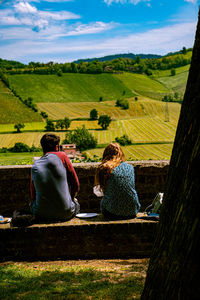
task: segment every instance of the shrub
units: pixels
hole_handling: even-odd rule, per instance
[[[118,107],[121,107],[123,109],[128,109],[129,108],[129,104],[128,100],[124,99],[119,99],[117,100],[115,105]]]
[[[84,127],[86,126],[82,126],[82,129],[81,127],[77,127],[76,129],[71,132],[66,133],[66,137],[62,144],[66,144],[65,143],[69,144],[73,143],[76,144],[77,148],[78,148],[82,151],[83,150],[94,148],[96,147],[97,143],[97,139],[93,137],[93,135]]]
[[[124,135],[120,137],[116,137],[115,140],[117,142],[121,145],[123,146],[128,145],[130,145],[132,143],[130,139],[129,139],[127,135]]]
[[[90,112],[90,119],[93,120],[97,120],[98,118],[98,113],[96,109],[92,109]]]
[[[47,118],[46,122],[45,131],[55,131],[55,127],[53,121],[52,120],[48,120]]]
[[[99,117],[98,122],[98,126],[99,124],[102,128],[103,129],[107,129],[109,125],[111,122],[111,117],[107,115],[103,115]]]
[[[22,123],[17,123],[19,124],[15,124],[14,127],[17,131],[17,133],[20,133],[22,128],[23,128],[26,126]]]
[[[30,147],[27,145],[23,143],[19,142],[17,143],[15,143],[14,147],[13,147],[9,149],[11,153],[12,152],[20,152],[18,153],[23,152],[30,152]]]

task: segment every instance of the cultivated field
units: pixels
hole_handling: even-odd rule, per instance
[[[186,66],[176,69],[176,76],[170,76],[170,70],[158,71],[153,72],[153,76],[149,77],[145,75],[128,73],[118,74],[102,74],[98,75],[82,74],[64,74],[60,77],[56,75],[10,75],[9,79],[19,95],[24,99],[32,97],[37,104],[39,111],[45,111],[51,120],[57,120],[68,116],[72,121],[69,130],[73,130],[84,125],[96,137],[100,147],[86,151],[88,157],[101,156],[106,145],[125,134],[131,139],[133,145],[123,147],[127,159],[141,160],[156,159],[169,159],[171,154],[178,120],[181,106],[179,103],[167,103],[159,101],[164,95],[172,93],[176,91],[183,93],[185,89],[189,66]],[[12,95],[8,89],[0,82],[0,100],[3,105],[2,112],[7,116],[0,121],[0,148],[5,147],[11,147],[18,142],[22,142],[30,146],[34,145],[38,147],[45,128],[45,122],[41,120],[39,114],[33,112]],[[112,122],[107,130],[102,130],[97,121],[93,121],[89,120],[90,112],[94,108],[98,111],[98,115],[108,114],[112,118]],[[125,110],[115,106],[116,100],[125,97],[129,102],[129,109]],[[23,122],[25,126],[21,133],[14,133],[14,125],[18,122]],[[29,161],[30,164],[34,154],[27,154],[27,156],[23,156],[23,162]],[[5,161],[9,161],[9,155],[5,154],[0,154],[0,164],[2,164],[3,156]],[[66,131],[55,131],[61,138],[61,142],[65,137]],[[11,118],[12,113],[11,104],[12,102],[15,108],[13,118]],[[103,97],[103,101],[99,102],[99,97]],[[10,96],[12,100],[8,101]],[[15,159],[17,162],[18,155]]]

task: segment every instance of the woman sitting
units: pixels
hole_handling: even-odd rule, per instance
[[[104,194],[100,204],[101,211],[103,215],[107,218],[112,219],[123,219],[134,218],[140,209],[140,205],[135,187],[135,181],[134,170],[133,166],[125,162],[125,157],[123,152],[120,146],[116,143],[112,143],[106,147],[103,154],[103,158],[102,162],[99,166],[95,178],[95,186],[99,185],[102,190]]]

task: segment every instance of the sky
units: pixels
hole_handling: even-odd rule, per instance
[[[39,62],[47,62],[52,61],[60,63],[65,62],[70,62],[82,58],[90,58],[122,53],[147,54],[157,54],[164,55],[170,52],[178,51],[184,47],[188,48],[193,47],[198,15],[198,8],[200,4],[198,0],[0,0],[0,58],[19,61],[25,63],[32,61]]]

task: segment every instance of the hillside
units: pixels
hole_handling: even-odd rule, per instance
[[[136,95],[142,95],[156,99],[161,99],[165,95],[177,91],[183,95],[186,85],[189,66],[183,66],[185,67],[176,68],[176,76],[171,76],[169,70],[159,71],[154,72],[152,76],[148,76],[144,74],[137,74],[125,72],[117,74],[82,74],[66,73],[61,76],[53,75],[41,75],[31,74],[9,75],[10,84],[24,100],[31,96],[36,103],[57,103],[80,102],[99,102],[99,98],[102,97],[104,101],[109,101],[116,100],[119,98],[130,98]]]
[[[124,90],[126,97],[131,97],[135,94],[127,87],[117,78],[111,74],[75,74],[67,73],[60,77],[56,75],[23,75],[10,75],[9,78],[10,84],[17,92],[21,96],[23,100],[31,96],[35,102],[39,103],[44,102],[55,102],[53,103],[62,102],[96,102],[100,100],[98,99],[102,96],[104,101],[109,100],[113,100],[121,97]]]
[[[106,61],[110,61],[114,59],[120,58],[124,58],[137,59],[135,58],[140,57],[142,59],[160,58],[162,57],[161,55],[151,54],[140,54],[127,53],[123,54],[118,54],[110,55],[102,57],[95,58],[79,59],[74,61],[74,63],[87,62],[97,61],[96,60],[103,62]]]
[[[21,122],[35,122],[40,121],[42,120],[39,114],[34,112],[26,106],[15,97],[11,92],[4,84],[0,79],[0,113],[1,117],[0,120],[0,124],[6,124],[13,123],[15,124]]]
[[[158,65],[161,64],[162,69],[152,69],[152,73],[149,77],[145,73],[121,72],[94,74],[68,73],[46,75],[32,74],[22,74],[8,75],[10,85],[23,100],[32,97],[39,110],[47,112],[48,116],[53,120],[62,119],[66,116],[73,120],[69,129],[72,130],[83,125],[97,138],[98,144],[98,148],[86,151],[88,157],[98,156],[102,157],[104,146],[125,134],[132,140],[132,145],[123,147],[125,154],[128,159],[169,159],[171,154],[177,124],[181,105],[173,102],[167,103],[160,101],[164,95],[173,95],[175,91],[183,95],[184,94],[189,68],[189,64],[175,68],[175,75],[171,77],[171,69],[165,69],[167,62],[161,58],[156,60]],[[1,82],[0,87],[1,115],[3,116],[0,121],[0,131],[1,135],[0,148],[13,146],[17,142],[22,142],[31,145],[39,146],[40,137],[44,134],[45,124],[41,119],[38,113],[35,113],[28,108],[12,94],[8,88]],[[111,116],[112,120],[108,130],[102,130],[97,121],[89,121],[90,111],[95,108],[99,115],[107,114]],[[182,62],[184,57],[191,58],[191,52],[187,52],[180,60],[180,53],[168,57],[170,63]],[[129,109],[125,110],[115,106],[116,100],[123,98],[127,99],[129,103]],[[21,122],[26,123],[22,133],[13,133],[15,122]],[[56,134],[60,135],[61,141],[64,139],[66,131],[56,131]],[[30,164],[34,155],[30,153]],[[99,101],[101,96],[104,101]],[[7,155],[5,152],[0,155]],[[151,65],[154,61],[150,60]]]

